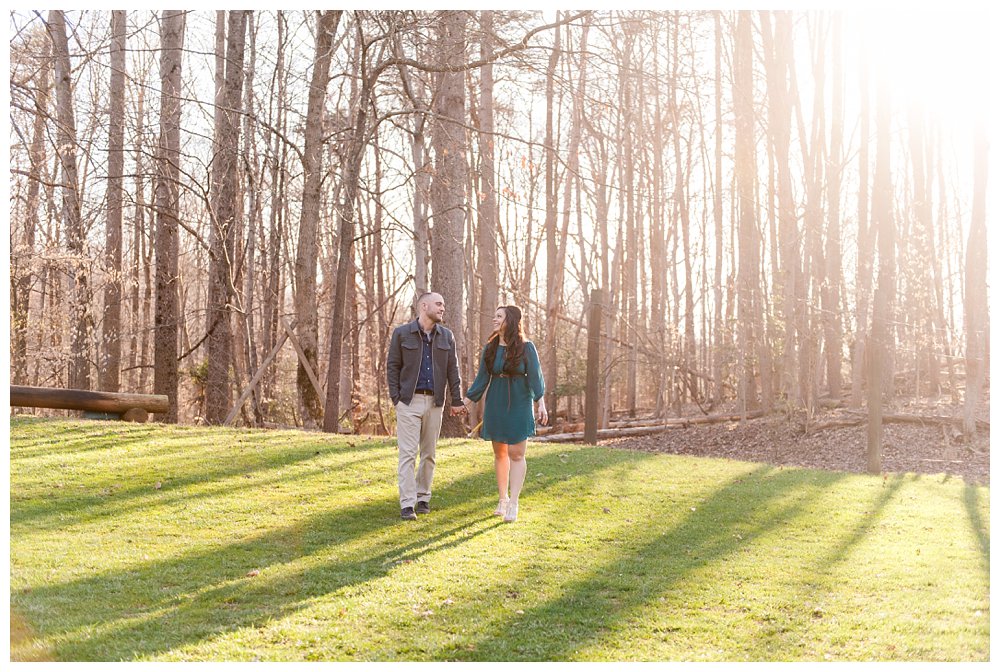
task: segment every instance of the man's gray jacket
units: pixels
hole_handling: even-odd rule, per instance
[[[422,356],[422,339],[418,320],[397,327],[393,332],[387,358],[387,379],[390,398],[394,405],[400,401],[409,405],[415,393]],[[451,399],[451,406],[462,407],[461,381],[458,367],[456,342],[452,331],[438,323],[431,342],[431,354],[433,367],[434,401],[435,406],[443,406],[445,399],[445,386],[447,382]]]

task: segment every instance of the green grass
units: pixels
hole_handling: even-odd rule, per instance
[[[395,439],[333,436],[291,431],[264,431],[14,418],[11,422],[11,605],[21,633],[12,648],[13,658],[50,657],[59,660],[685,660],[985,661],[989,659],[989,490],[940,475],[890,475],[885,478],[567,445],[531,444],[519,522],[506,526],[490,515],[495,504],[491,451],[483,441],[441,441],[431,514],[408,524],[398,520]]]

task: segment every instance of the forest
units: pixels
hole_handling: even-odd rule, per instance
[[[517,304],[541,357],[555,431],[583,417],[590,299],[601,297],[599,426],[624,418],[680,418],[724,412],[813,414],[833,404],[868,412],[871,447],[896,399],[925,399],[952,410],[971,434],[989,390],[987,219],[990,72],[984,15],[954,12],[720,11],[54,10],[10,13],[10,377],[14,385],[163,394],[171,401],[164,422],[306,428],[370,434],[391,434],[394,412],[385,389],[386,350],[392,327],[412,319],[415,297],[430,289],[446,298],[445,322],[457,337],[464,385],[472,381],[497,305]]]

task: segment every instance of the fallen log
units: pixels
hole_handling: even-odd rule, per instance
[[[934,415],[892,414],[883,414],[882,419],[883,423],[905,423],[925,425],[929,424],[951,426],[964,424],[961,417]],[[808,433],[832,429],[865,425],[868,421],[867,413],[860,411],[849,411],[850,415],[855,417],[833,420],[809,426],[804,429]],[[990,424],[989,420],[977,419],[976,423],[979,428],[989,430]]]
[[[623,438],[631,436],[641,436],[663,432],[669,429],[682,429],[693,425],[710,424],[725,422],[738,422],[743,418],[740,414],[734,415],[713,415],[661,420],[656,424],[633,427],[599,429],[597,433],[598,439]],[[549,434],[542,436],[536,436],[532,440],[538,442],[567,442],[583,440],[583,432],[568,432],[570,433]],[[745,419],[756,419],[764,416],[764,411],[755,411],[747,414]]]
[[[117,415],[127,420],[143,422],[147,419],[149,413],[167,413],[169,409],[169,398],[165,395],[152,395],[55,388],[49,388],[11,385],[10,390],[10,407],[33,407],[82,411]]]
[[[895,414],[883,414],[883,422],[913,423],[918,424],[942,424],[946,425],[950,424],[962,426],[964,420],[959,417],[947,416],[925,415]],[[977,427],[988,430],[990,427],[990,421],[976,418],[976,423]]]

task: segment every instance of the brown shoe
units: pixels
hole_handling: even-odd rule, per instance
[[[429,502],[423,501],[417,501],[415,510],[416,514],[430,514],[430,509]]]
[[[405,507],[401,509],[401,519],[406,520],[416,520],[417,518],[413,507]]]

